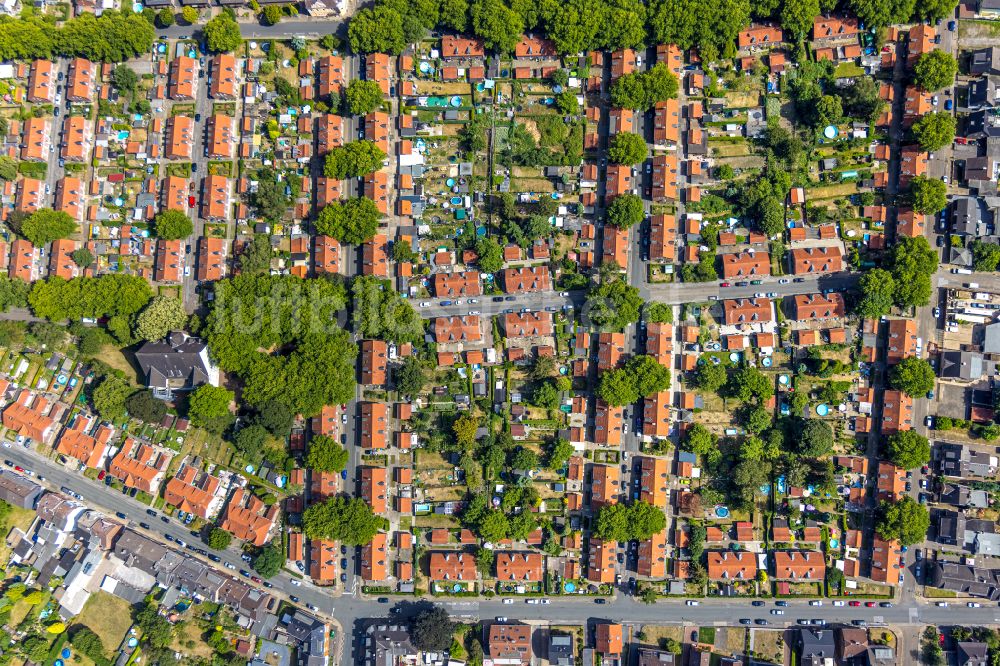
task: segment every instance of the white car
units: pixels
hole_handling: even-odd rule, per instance
[[[505,616],[497,616],[495,619],[496,622],[503,623],[507,622],[508,618]]]
[[[833,606],[837,607],[841,607],[845,606],[845,602],[841,600],[837,600],[833,601]]]
[[[779,284],[785,284],[789,283],[789,279],[787,278],[782,278],[778,280]]]
[[[475,304],[479,303],[479,300],[474,298],[471,298],[467,301],[471,304]]]
[[[506,605],[514,604],[514,600],[510,598],[506,598],[502,600],[502,603]]]
[[[525,600],[527,604],[534,605],[538,604],[539,600],[534,598],[530,598]]]
[[[945,601],[941,601],[936,603],[937,608],[938,607],[948,607],[949,603]]]
[[[981,604],[977,602],[968,602],[966,607],[973,608],[980,608]]]
[[[699,605],[699,601],[695,600],[687,600],[685,605],[692,606],[697,606]]]
[[[225,568],[233,570],[237,569],[236,568],[234,565],[228,562],[225,562],[224,564]]]
[[[823,604],[824,603],[820,600],[812,600],[808,602],[810,606],[822,606]]]
[[[291,579],[291,584],[295,586],[301,586],[301,582],[295,579]]]
[[[430,302],[424,301],[425,302],[420,302],[419,305],[421,307],[428,307],[432,304]]]

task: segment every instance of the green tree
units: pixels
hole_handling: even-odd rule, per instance
[[[100,381],[94,389],[92,395],[92,400],[94,408],[98,413],[102,420],[117,422],[123,420],[126,414],[125,401],[134,390],[125,378],[118,374],[107,374]]]
[[[361,116],[366,115],[379,108],[383,100],[383,93],[377,81],[356,79],[351,81],[347,87],[345,93],[346,100],[351,114]]]
[[[310,469],[322,472],[340,472],[346,468],[349,458],[349,452],[329,436],[317,435],[311,439],[305,465]]]
[[[274,5],[269,5],[264,8],[263,14],[264,22],[268,25],[275,25],[280,22],[282,15],[282,10],[280,6]]]
[[[215,53],[235,51],[243,44],[239,26],[230,13],[223,12],[208,21],[203,30],[208,50]]]
[[[996,271],[1000,261],[1000,246],[992,243],[987,243],[977,240],[972,240],[968,246],[972,252],[974,261],[973,270],[977,272],[989,272]]]
[[[164,296],[156,296],[150,302],[139,314],[136,320],[135,334],[138,338],[144,340],[162,340],[170,331],[182,330],[187,321],[187,315],[180,301],[176,298]]]
[[[643,319],[648,323],[673,323],[673,307],[665,303],[651,302],[646,302],[643,312]]]
[[[356,12],[348,24],[348,37],[352,52],[358,53],[386,53],[397,55],[403,51],[406,45],[406,41],[403,30],[403,19],[399,12],[385,4],[379,4],[372,7],[364,7]]]
[[[523,34],[525,27],[523,17],[506,2],[502,0],[472,0],[470,10],[471,25],[473,34],[482,39],[487,49],[499,54],[508,54],[512,53]]]
[[[189,6],[184,6],[181,11],[182,17],[186,23],[191,24],[197,23],[200,17],[199,11],[195,7]]]
[[[469,445],[474,443],[477,430],[479,426],[479,420],[475,417],[471,415],[463,415],[456,419],[452,426],[453,432],[459,445]]]
[[[362,498],[348,498],[344,496],[337,496],[311,506],[303,514],[302,523],[305,534],[312,539],[328,539],[340,541],[349,546],[358,546],[370,543],[374,536],[384,525],[384,519],[374,514],[370,506]]]
[[[928,439],[912,429],[895,433],[888,438],[886,448],[887,458],[896,465],[905,469],[913,469],[929,463],[931,456],[931,449]]]
[[[638,321],[643,302],[638,289],[628,284],[622,276],[614,262],[604,262],[599,269],[599,282],[589,290],[585,307],[589,311],[591,322],[604,330],[623,330],[627,325]]]
[[[551,442],[546,455],[546,465],[550,470],[557,471],[563,469],[566,465],[570,457],[575,453],[575,449],[571,443],[565,439],[561,438],[555,438]]]
[[[879,505],[876,523],[876,532],[883,538],[887,540],[898,540],[902,546],[910,546],[925,540],[930,526],[930,518],[928,510],[907,494],[895,502],[882,501]]]
[[[646,502],[637,501],[629,505],[619,503],[603,506],[596,517],[594,535],[604,541],[615,541],[646,540],[654,534],[664,531],[666,525],[666,519],[662,510]]]
[[[188,415],[194,425],[201,427],[218,434],[222,432],[233,420],[233,416],[230,410],[230,406],[234,400],[234,393],[227,389],[209,384],[202,384],[191,393],[188,403]]]
[[[0,156],[0,180],[2,180],[10,182],[16,180],[18,164],[13,158],[5,156]]]
[[[939,150],[951,144],[955,136],[957,125],[955,116],[947,112],[933,112],[923,116],[913,125],[912,129],[914,136],[923,151],[932,152]]]
[[[259,171],[257,175],[258,188],[250,195],[250,203],[260,216],[271,222],[279,222],[284,216],[290,202],[285,193],[286,184],[279,180],[279,174],[271,168],[267,167]]]
[[[380,169],[386,157],[385,153],[373,142],[366,140],[357,140],[335,148],[328,153],[326,157],[324,172],[325,176],[342,180],[349,177],[360,177]]]
[[[239,264],[243,273],[261,273],[267,271],[270,267],[274,252],[267,234],[254,234],[239,258]]]
[[[546,381],[538,384],[535,389],[532,395],[533,403],[537,406],[546,409],[552,410],[558,408],[559,398],[558,392],[551,381]]]
[[[934,389],[935,373],[929,362],[918,357],[912,356],[905,358],[890,369],[889,374],[889,383],[892,388],[902,391],[911,397],[920,397]]]
[[[188,238],[194,231],[194,226],[190,218],[181,212],[176,210],[169,209],[163,211],[156,216],[154,220],[154,227],[155,233],[159,238],[167,240],[174,240]]]
[[[629,360],[623,368],[606,370],[601,376],[597,392],[600,397],[609,404],[616,407],[627,405],[669,388],[670,380],[669,370],[656,361],[652,356],[640,355]]]
[[[370,240],[376,235],[381,214],[375,202],[368,198],[362,197],[329,204],[320,211],[316,223],[317,231],[345,243],[358,245]]]
[[[580,112],[579,104],[576,93],[569,89],[565,89],[556,95],[555,102],[556,107],[562,115],[576,115]]]
[[[173,626],[166,618],[159,614],[159,603],[153,600],[149,600],[135,614],[135,622],[141,631],[142,639],[145,643],[154,648],[161,649],[169,645],[173,638]]]
[[[410,637],[414,645],[423,651],[444,652],[450,648],[455,630],[455,625],[451,620],[448,612],[443,606],[435,605],[412,616],[409,627]]]
[[[724,366],[705,362],[698,366],[693,377],[695,386],[707,392],[718,392],[727,382],[728,378],[728,374]]]
[[[618,132],[612,139],[608,148],[607,157],[613,164],[636,165],[646,160],[648,156],[648,148],[644,139],[637,134],[629,132]]]
[[[495,543],[503,540],[509,537],[510,533],[510,521],[506,515],[501,511],[497,510],[489,510],[479,522],[477,526],[477,531],[481,539],[487,542]]]
[[[251,424],[239,430],[236,435],[234,443],[237,449],[249,460],[256,460],[260,455],[263,450],[265,444],[269,438],[269,434],[266,428],[257,424]]]
[[[702,425],[696,423],[688,429],[684,438],[681,442],[681,448],[685,450],[696,454],[700,456],[709,456],[718,451],[718,437]]]
[[[938,255],[923,235],[915,238],[903,236],[898,238],[892,249],[888,262],[895,281],[895,302],[902,307],[920,307],[928,304],[931,293],[931,277],[936,271],[938,263]]]
[[[67,238],[77,231],[78,227],[77,222],[65,212],[48,209],[40,209],[30,215],[21,227],[21,234],[30,242],[37,247],[42,246],[55,240]]]
[[[128,95],[134,92],[138,86],[139,78],[136,72],[126,65],[117,65],[112,72],[112,84],[123,94]]]
[[[635,72],[619,77],[616,82],[612,85],[610,93],[612,103],[615,107],[637,110],[650,110],[656,103],[677,97],[679,85],[676,77],[664,63],[658,63],[648,70]]]
[[[780,23],[785,30],[794,35],[797,40],[802,40],[806,39],[815,19],[821,13],[819,0],[782,0],[779,17]]]
[[[929,92],[937,92],[953,84],[958,70],[957,62],[950,52],[938,48],[921,54],[914,67],[914,82],[923,90]]]
[[[153,396],[152,392],[148,390],[137,391],[128,397],[125,402],[125,407],[130,415],[147,423],[158,424],[166,414],[166,406],[163,401],[159,400]]]
[[[826,456],[832,451],[834,443],[834,433],[830,425],[826,421],[809,418],[807,419],[799,419],[797,428],[798,434],[797,448],[804,457],[819,458]]]
[[[229,547],[232,540],[232,535],[227,531],[218,527],[213,527],[209,532],[207,540],[207,545],[214,550],[224,550]]]
[[[607,208],[607,221],[614,226],[621,228],[627,228],[639,223],[645,218],[645,211],[643,201],[639,196],[632,193],[625,193],[615,197]]]
[[[174,11],[169,7],[165,7],[156,13],[156,25],[161,28],[168,28],[173,25],[175,21],[174,16]]]
[[[768,401],[774,394],[773,380],[759,371],[756,367],[744,364],[735,370],[729,377],[727,387],[727,394],[744,402],[755,399],[760,403]]]
[[[92,253],[86,248],[78,248],[71,253],[71,258],[80,269],[85,269],[92,265],[95,259]]]
[[[759,405],[748,405],[742,410],[741,419],[748,431],[754,434],[759,434],[771,426],[772,420],[771,414],[763,407]]]
[[[895,289],[895,281],[892,274],[887,269],[875,268],[869,270],[863,274],[859,282],[860,295],[857,301],[855,311],[859,316],[869,319],[877,319],[891,311]]]
[[[261,577],[266,579],[271,578],[279,573],[285,562],[285,555],[279,540],[276,539],[269,542],[262,547],[252,561],[252,567]]]
[[[494,273],[498,271],[503,267],[504,261],[502,248],[496,240],[490,237],[485,237],[477,240],[475,248],[478,258],[479,268],[485,273]]]
[[[404,361],[402,365],[396,372],[395,377],[397,390],[402,394],[411,398],[416,396],[422,391],[427,379],[423,365],[417,357],[413,356],[409,356]]]

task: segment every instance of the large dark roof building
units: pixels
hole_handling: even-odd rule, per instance
[[[203,341],[180,332],[171,332],[164,341],[146,343],[134,354],[146,379],[147,385],[160,398],[170,398],[174,391],[190,390],[205,383],[218,386],[219,382],[218,368],[214,366],[209,358],[207,346]]]
[[[34,509],[39,498],[43,491],[39,485],[27,478],[9,470],[0,470],[0,499],[12,505],[28,509]]]

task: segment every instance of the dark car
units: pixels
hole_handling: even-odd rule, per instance
[[[348,552],[347,546],[345,545],[341,545],[340,550],[340,551],[342,555],[346,555]]]
[[[244,569],[240,569],[240,575],[241,575],[248,578],[251,576],[250,572]]]
[[[349,567],[348,560],[346,557],[341,559],[341,566],[342,570],[346,570]]]
[[[855,619],[851,621],[853,625],[861,627],[866,626],[866,621],[862,619]]]
[[[512,302],[510,301],[514,301],[517,299],[513,296],[506,296],[505,299],[505,301]]]
[[[606,599],[602,598],[597,598],[593,601],[597,604],[602,604],[602,605],[606,603]]]
[[[170,522],[168,517],[166,516],[161,516],[160,518],[162,522],[167,523],[169,523]]]
[[[502,302],[504,301],[504,297],[500,296],[497,296],[492,298],[492,302]]]
[[[878,605],[882,608],[892,608],[893,606],[894,605],[890,602],[882,602]]]
[[[750,625],[752,624],[752,620],[748,618],[743,618],[738,621],[742,625]]]
[[[764,626],[769,624],[768,620],[761,618],[759,618],[755,620],[755,624]]]
[[[147,530],[151,529],[149,524],[148,523],[140,522],[140,527]]]
[[[346,583],[347,581],[347,575],[346,573],[342,573],[340,577],[340,581],[343,583]]]
[[[297,603],[299,602],[299,598],[297,596],[291,595],[290,594],[289,598],[293,603]]]
[[[267,588],[273,588],[273,584],[267,581],[263,581],[262,585]]]
[[[125,513],[118,511],[115,515],[119,518],[125,520],[127,520],[127,516]]]
[[[377,599],[377,603],[384,604],[389,603],[389,599],[385,597],[381,597]]]
[[[764,606],[765,602],[760,600],[756,600],[752,602],[752,606],[759,607]]]
[[[218,556],[213,554],[209,554],[208,557],[211,561],[216,562],[221,562],[221,558]]]
[[[789,606],[787,601],[780,600],[775,602],[775,605],[781,607],[785,607]]]
[[[146,511],[147,515],[154,517],[157,517],[157,512],[151,509],[149,509]]]

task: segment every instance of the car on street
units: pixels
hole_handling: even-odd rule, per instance
[[[790,280],[787,278],[782,278],[778,280],[779,284],[785,284],[789,283]]]
[[[862,627],[866,626],[866,621],[862,619],[855,619],[851,621],[854,626],[856,626]]]
[[[822,606],[823,602],[820,600],[810,600],[809,603],[810,606]]]
[[[769,621],[766,621],[768,620],[761,618],[759,618],[754,621],[756,625],[764,626],[769,625]]]
[[[872,601],[867,601],[869,602],[865,602],[865,606],[869,608],[873,608],[877,606],[876,602]]]
[[[161,516],[160,518],[162,523],[168,523],[170,522],[168,517],[166,516]]]
[[[956,29],[956,21],[952,20],[948,22],[947,26],[949,31],[955,31]]]
[[[695,606],[699,605],[699,601],[690,599],[686,601],[686,605],[691,606]]]
[[[784,615],[785,611],[781,609],[771,609],[770,614],[775,615]]]
[[[849,606],[852,607],[857,607],[861,606],[861,602],[859,601],[853,600],[849,602]]]
[[[140,527],[147,530],[151,529],[148,523],[142,522],[140,522]]]
[[[892,608],[893,604],[890,602],[882,602],[877,605],[882,608]]]
[[[222,561],[220,557],[216,555],[212,554],[207,555],[207,556],[210,561],[217,562],[217,563]]]
[[[232,564],[228,562],[224,562],[225,569],[226,568],[232,570],[236,569],[235,565]]]
[[[389,598],[385,597],[379,597],[377,600],[378,603],[383,604],[389,603]]]
[[[752,602],[752,606],[756,607],[760,607],[765,605],[765,602],[760,600],[756,600]]]
[[[840,607],[845,606],[845,602],[841,600],[837,600],[833,601],[833,606],[838,607]]]
[[[292,585],[297,586],[301,586],[301,582],[295,579],[293,579],[290,581]]]
[[[510,605],[514,603],[514,600],[511,598],[503,598],[502,603],[506,605]]]
[[[293,595],[289,595],[289,599],[294,603],[298,603],[300,601],[299,597]]]
[[[752,624],[752,620],[748,618],[741,618],[738,622],[742,625],[750,625]]]
[[[927,415],[925,418],[925,426],[928,428],[933,428],[934,423],[934,419],[933,415]]]
[[[945,601],[940,601],[936,603],[937,608],[938,607],[948,607],[949,603]]]
[[[598,598],[594,600],[595,604],[599,604],[602,605],[606,603],[606,599],[602,598]]]
[[[977,602],[971,602],[971,601],[967,603],[967,607],[972,608],[980,608],[981,604]]]
[[[127,516],[125,513],[118,511],[115,515],[119,518],[125,520],[127,520]]]
[[[727,288],[731,286],[732,285],[728,282],[722,282],[720,285],[720,287]]]
[[[783,600],[775,601],[775,605],[781,607],[786,607],[788,606],[788,602]]]

